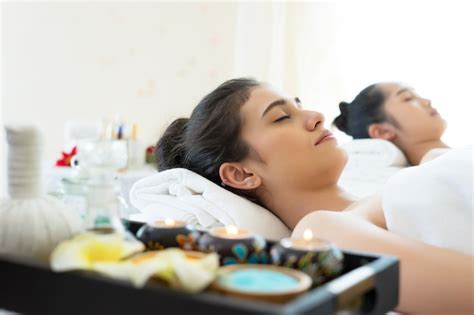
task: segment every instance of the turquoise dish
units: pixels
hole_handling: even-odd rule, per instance
[[[262,293],[267,292],[271,293],[278,292],[286,292],[295,289],[299,284],[298,279],[285,273],[279,271],[256,269],[258,268],[247,268],[228,273],[219,278],[219,283],[224,286],[238,290],[248,292]]]
[[[232,265],[220,267],[217,278],[210,288],[224,294],[279,303],[283,303],[301,294],[310,289],[312,282],[311,277],[301,271],[284,267],[272,265],[254,264],[242,264],[238,265]]]

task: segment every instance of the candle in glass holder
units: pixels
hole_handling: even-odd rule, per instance
[[[248,263],[265,263],[269,260],[265,251],[266,241],[260,236],[252,233],[246,229],[231,225],[223,227],[214,227],[207,233],[202,235],[198,242],[198,249],[205,252],[214,252],[219,253],[221,265],[226,265]]]
[[[299,239],[295,239],[285,238],[271,248],[270,252],[273,264],[279,265],[300,270],[305,272],[313,278],[313,284],[317,285],[325,282],[339,275],[342,270],[343,254],[336,246],[323,239],[313,237],[313,233],[310,229],[306,229],[303,234],[303,238]]]
[[[183,221],[167,218],[163,220],[157,220],[146,224],[139,229],[136,234],[138,239],[143,242],[148,250],[157,250],[172,247],[178,247],[187,250],[192,250],[196,248],[197,239],[199,238],[199,232],[191,225]]]

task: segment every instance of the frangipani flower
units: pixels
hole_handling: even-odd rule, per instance
[[[177,248],[169,248],[165,250],[142,253],[125,260],[121,259],[143,250],[143,244],[124,241],[120,235],[98,235],[86,233],[78,236],[71,240],[62,242],[54,251],[51,258],[52,269],[56,271],[64,271],[82,269],[96,271],[117,279],[129,281],[136,287],[143,287],[151,277],[157,277],[165,281],[172,287],[179,288],[189,292],[198,292],[204,289],[214,280],[219,264],[218,254],[213,253],[209,254],[199,253],[193,255],[190,253]]]
[[[55,249],[51,256],[51,266],[54,271],[66,271],[82,269],[90,270],[94,270],[97,264],[116,262],[135,253],[140,252],[144,250],[144,246],[141,242],[124,240],[122,235],[116,234],[104,234],[82,233],[72,239],[61,242]]]
[[[99,267],[101,271],[111,275],[113,273],[128,272],[130,281],[137,287],[141,287],[152,277],[156,277],[165,281],[172,287],[182,289],[189,292],[198,292],[206,288],[215,278],[219,263],[218,255],[214,253],[207,254],[201,253],[197,256],[192,257],[190,253],[177,248],[169,248],[161,251],[153,251],[138,255],[127,260],[120,266],[106,266],[102,263]]]
[[[190,292],[197,292],[202,290],[208,286],[215,278],[219,265],[219,256],[215,253],[209,253],[204,258],[195,260],[183,259],[178,259],[174,258],[172,261],[177,280],[178,286]]]

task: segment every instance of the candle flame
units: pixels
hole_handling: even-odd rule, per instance
[[[238,233],[238,227],[231,225],[229,225],[225,227],[227,234],[232,235],[237,235]]]
[[[309,229],[305,229],[303,234],[303,238],[305,241],[309,241],[313,239],[313,234],[311,230]]]
[[[164,221],[164,222],[166,226],[173,226],[175,225],[175,221],[174,220],[170,218],[166,218]]]

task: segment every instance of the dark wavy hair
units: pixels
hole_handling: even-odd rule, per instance
[[[249,154],[249,147],[241,137],[241,127],[240,108],[248,99],[252,89],[262,84],[251,78],[238,78],[226,81],[202,99],[192,112],[190,118],[179,118],[172,122],[157,142],[155,154],[159,171],[175,168],[186,168],[204,177],[217,184],[221,184],[219,169],[224,162],[239,162]],[[253,191],[239,190],[225,185],[225,188],[250,200],[259,203]]]
[[[361,91],[354,99],[351,103],[343,102],[339,104],[340,115],[334,119],[333,124],[340,130],[356,139],[365,138],[370,138],[368,131],[370,125],[374,123],[380,123],[391,119],[386,114],[383,106],[385,102],[386,98],[379,84],[372,84]]]

